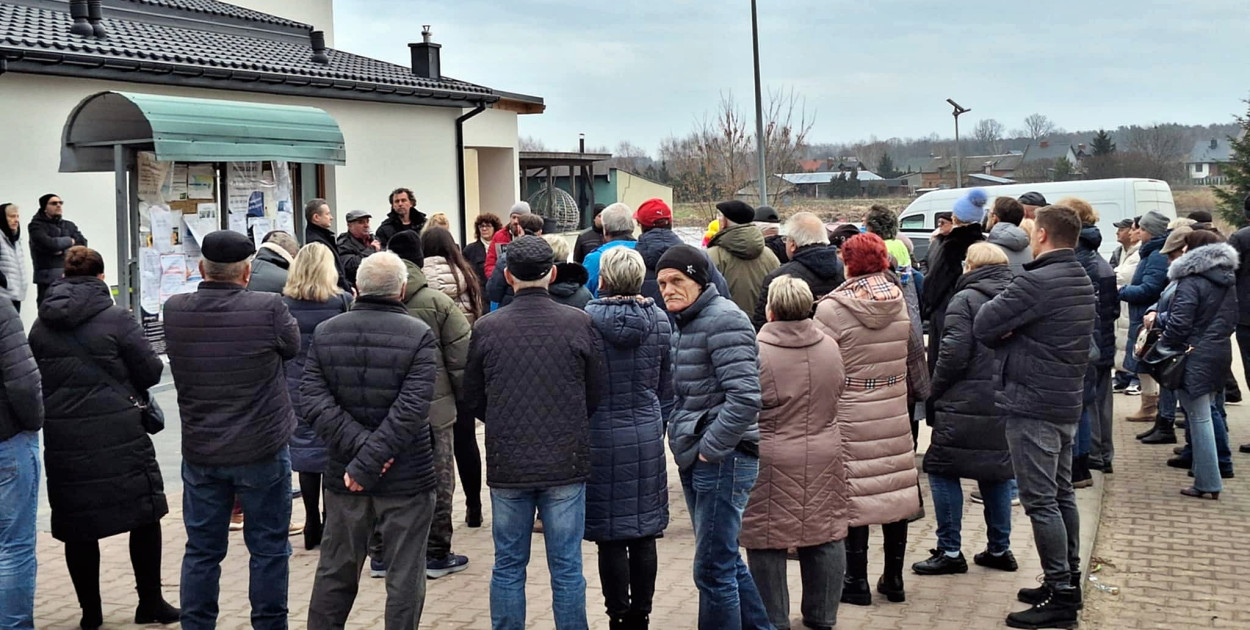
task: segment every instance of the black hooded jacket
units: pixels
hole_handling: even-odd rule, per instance
[[[38,211],[28,225],[28,230],[34,273],[35,284],[50,284],[60,278],[63,274],[65,251],[75,245],[87,246],[87,240],[72,221],[66,220],[59,216],[54,218],[47,215],[42,211]]]
[[[1097,306],[1097,317],[1094,334],[1098,350],[1098,357],[1092,364],[1099,368],[1109,368],[1113,366],[1116,350],[1115,323],[1120,313],[1120,303],[1114,270],[1110,265],[1098,252],[1102,239],[1101,233],[1095,225],[1085,225],[1081,231],[1076,249],[1076,258],[1085,270],[1094,288]]]
[[[843,266],[837,255],[837,250],[823,243],[818,243],[799,248],[791,259],[767,275],[763,282],[763,288],[757,301],[753,319],[753,323],[757,331],[766,323],[766,309],[770,285],[777,278],[784,275],[790,275],[803,280],[808,284],[816,300],[831,292],[845,281]]]
[[[306,226],[305,244],[320,243],[328,248],[332,253],[338,277],[338,287],[349,293],[352,291],[352,285],[348,278],[339,255],[335,234],[329,229],[310,223]]]
[[[583,265],[573,262],[555,264],[556,275],[554,280],[549,287],[549,292],[553,300],[562,304],[584,310],[586,305],[592,298],[590,291],[585,285],[589,278],[589,274]]]
[[[125,309],[115,306],[108,286],[96,277],[71,277],[56,281],[48,291],[30,335],[30,346],[41,371],[45,413],[45,454],[53,536],[60,540],[95,540],[157,522],[168,510],[155,449],[129,396],[149,389],[159,382],[164,366],[147,341],[140,326]],[[124,395],[99,376],[103,370],[130,391]],[[86,353],[94,363],[89,365],[79,354]]]

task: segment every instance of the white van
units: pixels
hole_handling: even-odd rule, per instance
[[[1006,196],[1016,198],[1028,192],[1038,192],[1052,203],[1069,196],[1084,199],[1099,213],[1100,219],[1098,224],[1103,236],[1100,252],[1108,258],[1117,246],[1114,223],[1124,218],[1133,218],[1153,210],[1172,218],[1176,216],[1175,204],[1169,185],[1161,180],[1134,178],[1111,179],[1005,185],[983,187],[989,198],[986,208],[988,212],[997,197]],[[941,212],[951,212],[955,202],[970,189],[938,189],[919,196],[900,215],[900,231],[912,238],[915,249],[915,259],[924,260],[931,233],[937,228],[936,215]]]

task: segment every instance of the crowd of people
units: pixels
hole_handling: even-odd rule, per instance
[[[99,539],[127,532],[139,603],[134,622],[215,628],[221,572],[236,504],[249,554],[251,623],[254,628],[287,628],[290,535],[321,551],[309,603],[308,628],[344,628],[364,569],[386,582],[385,628],[418,627],[428,581],[461,572],[471,560],[453,551],[453,495],[459,478],[468,528],[484,525],[478,420],[485,423],[485,473],[494,550],[489,604],[494,629],[526,628],[526,572],[534,532],[544,537],[556,628],[588,627],[582,541],[595,542],[604,609],[614,630],[649,628],[658,568],[657,540],[670,525],[667,453],[674,458],[694,535],[699,628],[790,629],[787,559],[799,560],[803,626],[817,630],[835,627],[840,604],[870,606],[869,539],[880,525],[883,572],[874,590],[890,602],[903,602],[908,524],[926,515],[919,473],[926,474],[938,534],[933,551],[910,567],[919,576],[966,573],[961,533],[965,480],[975,481],[989,536],[972,562],[990,571],[1017,571],[1010,543],[1012,504],[1024,505],[1044,573],[1043,584],[1016,594],[1029,607],[1005,619],[1014,628],[1074,627],[1082,603],[1076,490],[1113,471],[1112,396],[1139,393],[1142,407],[1127,420],[1154,422],[1139,438],[1146,444],[1175,444],[1183,410],[1185,443],[1168,462],[1195,477],[1182,495],[1216,500],[1233,471],[1224,405],[1233,393],[1231,336],[1250,351],[1250,227],[1225,237],[1205,212],[1175,220],[1156,211],[1116,222],[1118,249],[1104,260],[1098,212],[1082,199],[996,198],[977,188],[960,198],[934,234],[922,269],[892,210],[874,205],[859,225],[828,226],[817,216],[723,201],[704,248],[683,244],[665,201],[597,206],[593,223],[571,246],[524,203],[474,220],[471,243],[457,244],[445,215],[419,213],[411,189],[390,194],[390,212],[374,233],[368,211],[346,212],[347,231],[335,236],[331,204],[319,198],[306,203],[304,245],[285,231],[250,237],[224,229],[203,237],[198,290],[170,298],[164,308],[165,337],[182,430],[182,515],[186,536],[178,609],[166,601],[160,580],[161,520],[169,511],[150,434],[163,429],[163,415],[150,394],[164,368],[132,314],[113,303],[103,259],[63,215],[61,198],[47,194],[28,228],[39,315],[27,339],[18,314],[25,289],[17,207],[6,203],[0,257],[0,288],[14,308],[0,308],[0,504],[0,628],[32,628],[41,428],[53,537],[62,542],[86,630],[103,625]],[[933,437],[918,470],[915,455],[922,418]],[[303,497],[303,526],[292,527],[292,496]]]

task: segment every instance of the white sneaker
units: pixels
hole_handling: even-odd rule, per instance
[[[1130,396],[1137,396],[1141,395],[1141,388],[1139,384],[1133,384],[1125,389],[1124,394]]]

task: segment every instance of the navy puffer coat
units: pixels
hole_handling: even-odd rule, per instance
[[[1160,344],[1169,349],[1193,348],[1185,364],[1184,389],[1191,398],[1211,393],[1222,387],[1231,366],[1232,351],[1230,338],[1236,327],[1239,316],[1235,270],[1240,266],[1237,250],[1223,242],[1199,247],[1187,252],[1171,264],[1168,274],[1176,286],[1167,309],[1167,317]]]
[[[1129,305],[1129,318],[1128,347],[1132,348],[1137,338],[1144,316],[1151,306],[1155,305],[1168,283],[1167,279],[1169,263],[1167,256],[1159,252],[1166,240],[1166,234],[1157,236],[1142,244],[1139,250],[1140,261],[1130,284],[1119,290],[1119,299]],[[1139,371],[1138,362],[1132,351],[1126,353],[1123,366],[1130,371]]]
[[[978,312],[990,299],[1004,291],[1015,273],[1009,265],[991,265],[965,273],[955,285],[956,292],[948,305],[931,386],[935,412],[932,422],[932,442],[923,460],[924,473],[994,482],[1010,480],[1014,475],[1005,434],[1005,419],[998,414],[995,405],[995,351],[977,341],[973,334],[973,324]]]
[[[604,386],[598,407],[590,420],[591,475],[587,486],[585,538],[592,541],[624,540],[654,536],[662,532],[668,524],[668,491],[664,445],[664,422],[661,411],[673,397],[670,345],[671,327],[666,314],[648,298],[625,296],[592,300],[585,309],[604,341],[604,360],[600,363]]]
[[[1120,303],[1114,270],[1110,265],[1098,252],[1102,242],[1102,234],[1095,225],[1085,225],[1080,233],[1078,244],[1075,250],[1077,259],[1085,270],[1095,290],[1097,309],[1097,317],[1095,329],[1095,338],[1099,353],[1098,359],[1092,362],[1093,366],[1099,368],[1109,368],[1113,366],[1116,351],[1115,324],[1120,312]]]
[[[324,473],[327,461],[326,447],[309,422],[304,419],[299,388],[303,374],[309,347],[313,338],[313,333],[319,323],[350,310],[351,296],[345,293],[340,293],[325,302],[306,301],[287,297],[282,298],[299,325],[301,340],[300,349],[297,355],[284,363],[287,386],[297,418],[297,424],[290,441],[291,466],[293,471],[309,473]]]

